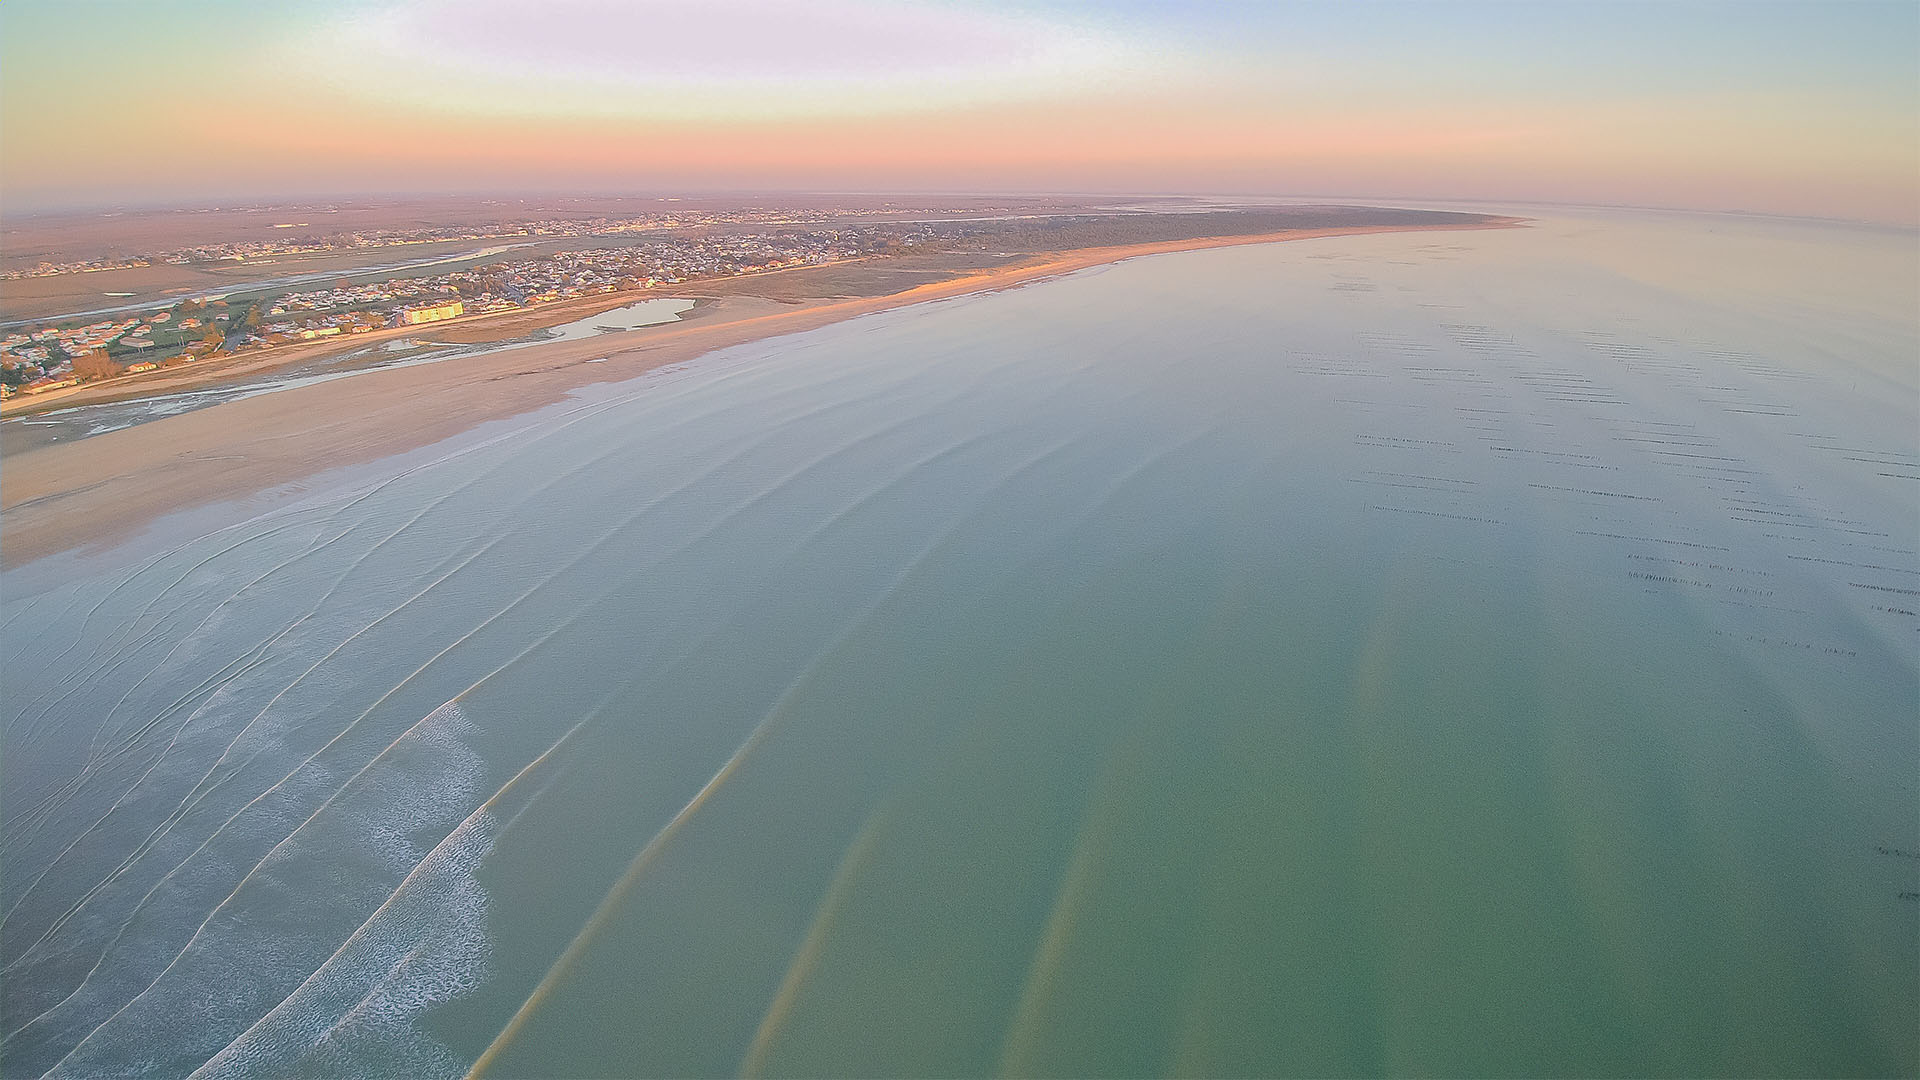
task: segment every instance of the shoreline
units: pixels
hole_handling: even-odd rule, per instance
[[[1504,217],[1463,224],[1330,228],[1080,249],[1036,256],[1019,264],[970,273],[877,297],[789,302],[736,294],[702,301],[677,322],[584,339],[535,344],[454,362],[370,370],[336,381],[236,400],[71,442],[37,447],[7,457],[0,495],[0,567],[11,570],[66,551],[124,543],[166,515],[253,496],[338,468],[367,463],[436,444],[488,421],[505,419],[551,405],[584,386],[622,381],[717,350],[817,328],[906,305],[996,291],[1143,256],[1231,246],[1382,233],[1457,231],[1522,227],[1524,219]],[[203,385],[237,373],[230,369],[189,381]]]
[[[656,290],[647,292],[615,292],[574,298],[535,307],[469,314],[444,323],[386,327],[359,334],[260,348],[138,374],[123,374],[87,384],[30,395],[19,395],[0,405],[0,420],[23,419],[63,410],[155,398],[206,389],[310,361],[407,338],[434,336],[458,345],[510,340],[516,336],[652,299],[672,298]],[[473,336],[494,329],[495,335]]]

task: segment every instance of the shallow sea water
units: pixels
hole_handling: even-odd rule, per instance
[[[1345,238],[1156,256],[995,294],[901,309],[722,353],[344,476],[190,540],[14,569],[5,576],[0,825],[0,1067],[8,1076],[569,1075],[1894,1074],[1920,1069],[1920,677],[1920,252],[1911,233],[1688,216],[1560,215],[1523,230]]]

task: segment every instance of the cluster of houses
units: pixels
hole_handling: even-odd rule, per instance
[[[450,289],[449,278],[424,278],[401,278],[362,284],[342,284],[326,289],[287,293],[274,300],[266,312],[270,317],[304,312],[322,312],[344,308],[367,308],[403,301],[433,297]]]
[[[291,318],[261,327],[260,340],[268,343],[341,326],[345,333],[355,329],[341,320],[390,318],[390,325],[410,325],[449,317],[450,304],[458,315],[491,312],[604,293],[680,283],[694,277],[724,276],[821,263],[870,252],[877,242],[874,230],[847,229],[697,237],[652,244],[567,251],[431,276],[403,278],[290,293],[277,297],[265,314]]]
[[[250,335],[251,344],[270,346],[348,334],[366,333],[393,325],[392,318],[385,313],[356,311],[301,320],[284,320],[263,324]]]
[[[125,258],[107,257],[58,261],[45,260],[28,267],[17,267],[0,273],[0,279],[18,279],[144,267],[159,263],[178,265],[226,261],[241,261],[342,250],[391,247],[450,242],[533,237],[565,237],[599,235],[709,224],[737,215],[651,215],[629,218],[550,219],[518,221],[478,227],[448,226],[366,230],[332,235],[297,235],[281,238],[208,244]],[[301,222],[275,228],[305,227],[309,223]],[[679,220],[690,216],[698,220]]]
[[[28,267],[17,267],[0,272],[0,281],[52,276],[69,273],[79,273],[138,268],[152,265],[152,259],[145,257],[121,259],[100,258],[59,262],[44,261]]]
[[[456,288],[463,278],[516,303],[542,302],[608,291],[676,284],[698,277],[719,277],[824,263],[871,253],[897,230],[869,228],[776,231],[763,233],[713,234],[638,245],[567,251],[532,259],[514,260],[435,280]]]
[[[163,346],[153,335],[170,332],[164,351],[180,350],[176,360],[191,361],[217,348],[223,333],[219,328],[231,318],[228,312],[194,305],[190,314],[165,310],[145,315],[70,326],[50,325],[0,336],[0,397],[10,397],[15,393],[33,394],[76,384],[81,378],[75,371],[75,362],[90,353],[111,352],[118,362]],[[155,360],[137,359],[123,369],[131,374],[160,367]]]
[[[645,215],[518,219],[477,226],[448,225],[363,230],[330,234],[318,230],[268,239],[207,244],[128,257],[45,261],[0,272],[0,279],[16,279],[145,267],[160,263],[180,265],[225,261],[240,261],[345,250],[498,239],[584,237],[745,225],[777,227],[826,223],[851,217],[902,216],[937,218],[1004,208],[909,207],[889,205],[879,209],[858,207],[747,207],[731,209],[674,209]],[[284,229],[311,229],[308,221],[274,225]]]
[[[718,229],[646,243],[564,251],[430,276],[398,278],[281,294],[243,321],[220,300],[130,318],[11,334],[0,341],[0,395],[39,392],[75,384],[74,360],[104,349],[129,372],[151,370],[163,363],[191,361],[220,348],[258,348],[445,320],[463,315],[508,310],[591,295],[676,284],[695,278],[722,277],[814,265],[871,254],[928,238],[934,231],[924,224],[897,223],[817,228]],[[657,230],[672,217],[653,217],[617,220],[527,222],[515,227],[529,234],[591,232],[600,235],[643,227]],[[386,243],[421,234],[440,240],[474,238],[474,231],[434,229],[370,233]],[[765,212],[749,210],[697,215],[703,225],[759,215],[765,225]],[[160,346],[151,359],[136,357]],[[292,239],[272,250],[291,250]]]

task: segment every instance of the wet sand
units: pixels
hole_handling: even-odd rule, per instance
[[[686,321],[593,338],[540,345],[448,363],[374,371],[342,380],[239,400],[69,443],[37,447],[6,456],[0,492],[0,561],[10,568],[80,546],[117,543],[166,514],[284,487],[328,469],[366,462],[432,445],[478,425],[550,405],[581,386],[623,380],[713,351],[781,334],[796,333],[893,307],[1003,288],[1133,257],[1204,248],[1373,233],[1514,227],[1515,218],[1463,225],[1333,228],[1088,249],[1052,254],[879,297],[776,302],[752,296],[725,296],[700,302]],[[311,355],[292,348],[281,357],[244,368],[250,372]],[[175,392],[204,379],[197,373],[151,389]],[[207,377],[229,377],[242,369],[228,367]]]

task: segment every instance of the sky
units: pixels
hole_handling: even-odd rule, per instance
[[[0,4],[0,212],[121,204],[195,203],[374,193],[741,190],[1152,193],[1621,205],[1765,212],[1905,224],[1920,222],[1920,2],[1537,2],[983,3],[894,0],[287,0],[7,0]]]

